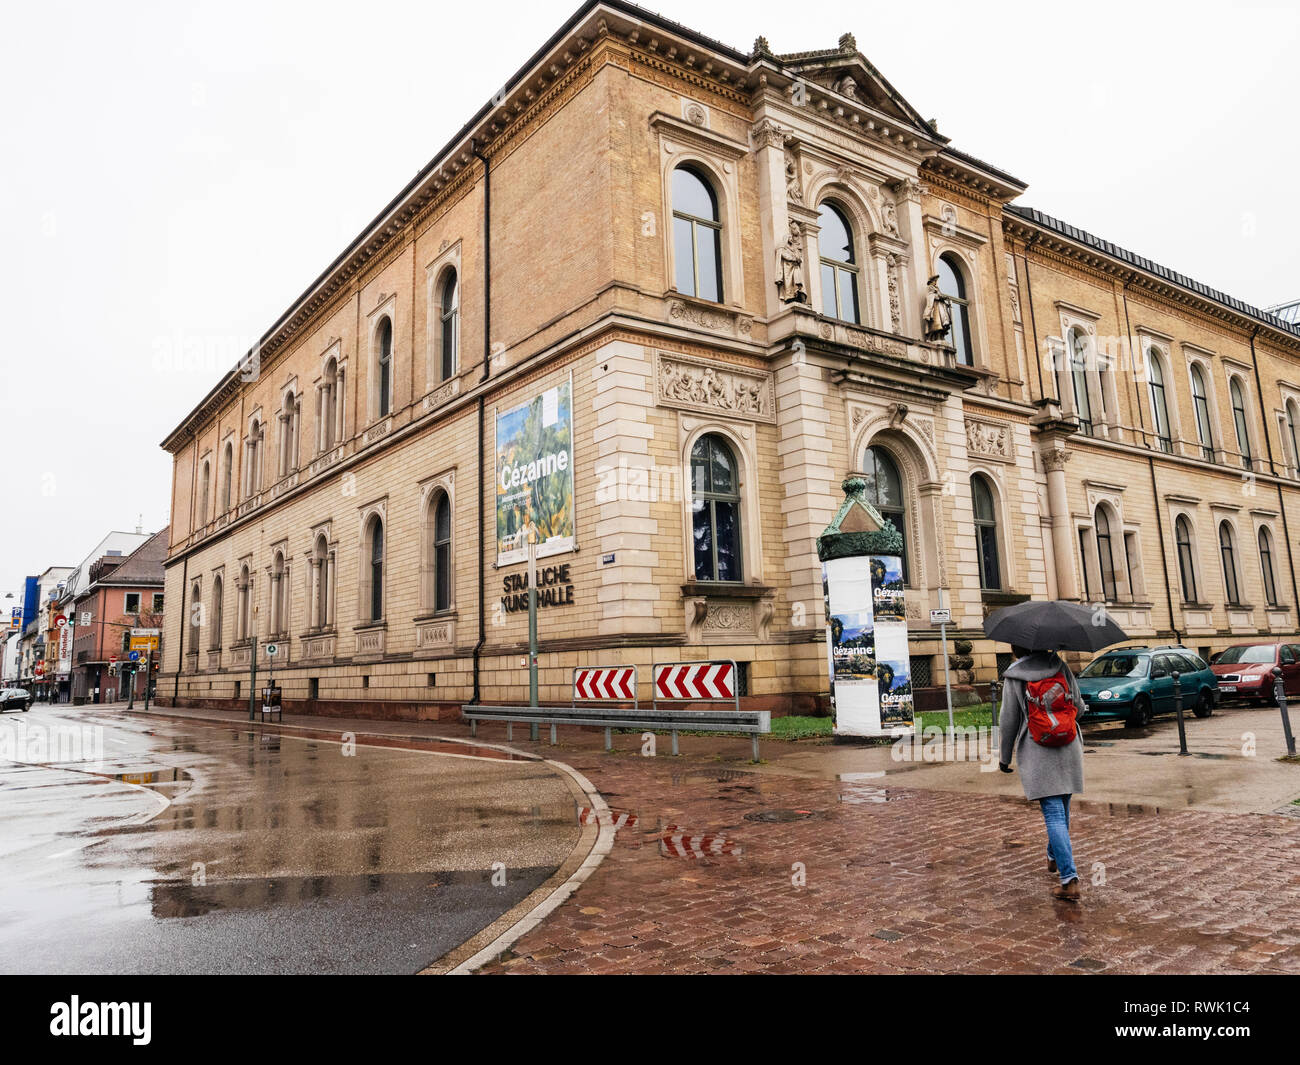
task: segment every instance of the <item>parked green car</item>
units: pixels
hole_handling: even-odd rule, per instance
[[[1154,716],[1175,711],[1173,674],[1178,672],[1184,710],[1201,717],[1209,717],[1217,700],[1218,679],[1205,661],[1184,647],[1164,646],[1153,648],[1126,648],[1108,651],[1094,659],[1076,678],[1085,702],[1081,718],[1084,722],[1123,719],[1130,727],[1146,725]]]

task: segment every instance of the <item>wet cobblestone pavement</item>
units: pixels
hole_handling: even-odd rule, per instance
[[[584,773],[609,802],[617,830],[613,850],[580,890],[483,973],[948,973],[1181,973],[1196,972],[1300,973],[1300,820],[1077,802],[1071,825],[1085,899],[1078,905],[1051,899],[1042,822],[1037,807],[1019,799],[808,779],[569,748],[553,754]],[[806,886],[795,886],[798,862],[804,871]]]

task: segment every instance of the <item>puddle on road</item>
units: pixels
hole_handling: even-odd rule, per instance
[[[490,883],[493,873],[489,870],[436,871],[424,873],[381,873],[292,877],[253,878],[198,885],[185,881],[154,882],[149,886],[152,917],[163,919],[197,917],[220,911],[264,911],[279,907],[294,907],[317,900],[355,899],[380,895],[399,888],[404,891],[412,888],[432,894],[440,889],[460,885],[484,885]],[[514,870],[516,877],[527,870]]]

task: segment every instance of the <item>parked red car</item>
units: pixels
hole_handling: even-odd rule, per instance
[[[1245,698],[1268,703],[1274,702],[1273,668],[1281,666],[1287,700],[1300,694],[1300,645],[1284,643],[1247,643],[1231,646],[1214,657],[1210,667],[1219,679],[1219,691],[1222,698]]]

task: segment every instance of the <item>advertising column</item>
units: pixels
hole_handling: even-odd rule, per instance
[[[910,730],[913,725],[913,703],[906,617],[901,535],[864,498],[866,483],[860,478],[848,478],[843,485],[847,500],[817,542],[822,565],[827,631],[828,670],[836,736],[870,737],[894,735],[899,728]]]

